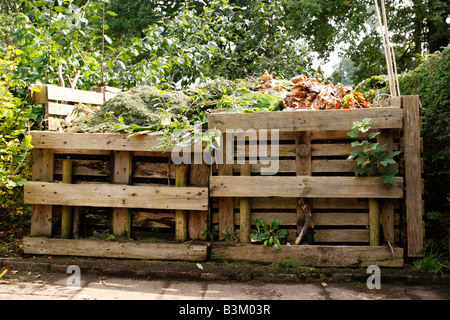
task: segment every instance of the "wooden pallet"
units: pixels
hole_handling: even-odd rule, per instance
[[[121,92],[121,90],[113,87],[93,87],[90,92],[76,89],[61,87],[54,85],[36,85],[34,90],[31,91],[31,102],[37,104],[45,104],[45,111],[46,129],[52,131],[59,131],[63,125],[63,122],[70,123],[72,119],[81,117],[99,109],[103,103]]]
[[[300,230],[298,223],[302,215],[297,202],[298,198],[306,198],[311,208],[315,227],[308,242],[316,244],[330,244],[335,243],[357,245],[369,244],[373,246],[390,243],[400,245],[407,241],[409,257],[420,255],[423,248],[423,226],[417,220],[422,221],[422,199],[423,181],[421,177],[420,153],[421,143],[419,133],[420,127],[418,96],[392,100],[392,107],[367,109],[302,111],[270,113],[236,114],[230,113],[210,114],[208,127],[218,129],[225,133],[227,129],[254,130],[248,132],[245,144],[234,143],[233,152],[234,163],[219,165],[210,180],[210,195],[213,199],[212,208],[212,221],[218,228],[221,239],[229,238],[234,239],[240,234],[241,214],[240,199],[250,199],[251,212],[250,217],[252,225],[258,217],[268,222],[274,217],[279,218],[281,225],[289,230],[289,241],[293,241]],[[403,151],[396,167],[401,171],[393,185],[384,185],[378,177],[354,177],[355,162],[345,160],[352,150],[350,143],[353,139],[345,135],[350,130],[352,122],[370,117],[372,131],[379,131],[376,141],[385,145],[389,151]],[[260,160],[270,160],[272,146],[276,148],[280,161],[275,176],[261,176],[261,168],[269,167]],[[267,140],[267,157],[258,157],[257,146]],[[238,176],[244,166],[236,161],[250,163],[251,176]],[[370,199],[375,199],[381,214],[371,214],[369,207]],[[407,193],[415,193],[417,198],[404,201],[405,187]],[[278,141],[271,141],[271,129],[278,129]],[[260,136],[258,129],[267,129],[267,136]],[[412,139],[413,149],[405,142]],[[408,191],[407,182],[415,186]],[[406,227],[410,222],[409,232],[405,234]],[[408,211],[402,219],[403,210]],[[414,129],[414,137],[409,136]],[[408,157],[414,157],[414,163]]]
[[[204,238],[203,234],[207,227],[209,205],[208,186],[209,167],[202,165],[193,165],[183,174],[188,176],[189,185],[177,187],[177,166],[170,162],[170,152],[148,151],[159,142],[154,136],[144,135],[131,138],[122,134],[84,134],[45,132],[32,132],[32,139],[34,147],[32,151],[33,180],[25,188],[25,202],[32,204],[32,235],[52,236],[52,217],[59,217],[66,207],[79,207],[90,208],[85,221],[88,227],[94,227],[97,223],[106,228],[105,220],[111,220],[110,232],[119,235],[130,236],[132,227],[142,232],[157,228],[170,229],[175,230],[176,223],[183,223],[184,227],[178,237],[182,240]],[[64,164],[69,160],[71,164],[70,174],[72,178],[71,183],[64,183]],[[182,212],[181,220],[176,222],[176,211]],[[111,212],[106,208],[113,208]]]

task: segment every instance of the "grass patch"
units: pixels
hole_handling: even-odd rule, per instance
[[[286,272],[290,273],[305,274],[313,272],[316,270],[314,267],[308,267],[299,265],[292,259],[286,259],[278,262],[272,266],[271,271],[271,272],[276,273],[286,273]]]
[[[414,267],[422,271],[433,273],[436,275],[440,274],[444,277],[444,274],[448,273],[450,269],[450,262],[449,264],[450,256],[450,251],[443,249],[443,244],[433,240],[427,240],[425,244],[424,257],[419,260],[415,260],[413,263]]]

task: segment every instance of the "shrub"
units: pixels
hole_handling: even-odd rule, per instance
[[[30,118],[33,116],[31,108],[27,103],[19,98],[14,96],[11,92],[15,87],[19,87],[21,84],[14,80],[13,74],[23,51],[9,47],[5,54],[0,53],[0,163],[0,204],[2,211],[7,211],[16,214],[21,214],[25,212],[22,194],[22,187],[27,181],[31,174],[30,166],[28,166],[29,156],[29,152],[32,147],[31,142],[31,136],[26,134],[30,126]]]
[[[424,150],[423,154],[424,164],[425,196],[427,211],[448,211],[449,203],[447,199],[450,188],[449,179],[450,157],[450,92],[447,87],[450,82],[450,45],[440,52],[433,53],[425,57],[422,62],[416,69],[399,75],[399,82],[401,95],[419,95],[422,106],[421,112],[423,127],[421,134],[424,142]],[[362,81],[356,88],[363,91],[375,90],[379,89],[381,94],[387,94],[389,90],[388,80],[384,80],[385,76],[378,76]]]

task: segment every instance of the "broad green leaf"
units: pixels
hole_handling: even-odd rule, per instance
[[[349,137],[356,138],[359,136],[359,130],[353,130],[351,131],[346,133]]]
[[[399,170],[393,167],[389,167],[385,170],[385,174],[388,175],[393,175],[393,176],[397,174],[399,171]]]
[[[380,177],[383,182],[383,183],[388,184],[392,184],[396,181],[395,176],[391,175],[384,175],[380,176]]]
[[[371,132],[369,135],[369,139],[372,139],[379,135],[381,132]]]
[[[351,143],[351,146],[354,147],[358,146],[362,146],[364,143],[359,141],[355,141]]]
[[[62,6],[56,6],[52,8],[57,12],[66,12],[66,8]]]
[[[387,166],[388,164],[392,164],[396,163],[396,161],[390,158],[388,158],[388,159],[380,161],[380,164],[384,166]]]

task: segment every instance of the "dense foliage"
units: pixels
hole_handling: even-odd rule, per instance
[[[6,53],[0,55],[0,209],[20,215],[25,211],[22,204],[22,187],[26,182],[31,173],[28,164],[29,151],[32,147],[30,142],[32,137],[26,134],[30,127],[30,122],[34,116],[31,109],[26,102],[15,96],[11,92],[12,89],[19,85],[13,78],[13,73],[20,61],[20,56],[24,53],[20,50],[8,47]]]
[[[421,114],[423,126],[421,134],[423,141],[423,151],[425,191],[424,197],[425,203],[427,235],[428,239],[437,239],[441,243],[432,245],[434,249],[443,245],[444,253],[448,248],[449,237],[448,230],[450,223],[450,192],[450,179],[449,175],[450,161],[450,93],[448,86],[450,79],[450,45],[441,52],[437,52],[424,58],[422,63],[414,70],[399,75],[400,90],[402,95],[419,95],[422,107]],[[364,91],[387,93],[388,89],[388,81],[386,77],[377,76],[365,80],[358,85],[357,89]]]
[[[402,95],[419,95],[421,100],[422,108],[421,113],[423,124],[422,136],[424,141],[424,176],[426,183],[426,206],[428,211],[435,211],[448,212],[450,207],[449,199],[450,181],[449,177],[450,163],[450,91],[448,90],[450,81],[450,45],[442,52],[433,54],[427,57],[419,67],[412,71],[401,75],[399,81]]]
[[[287,24],[297,34],[306,39],[309,46],[322,57],[326,57],[337,48],[341,57],[349,58],[352,64],[348,69],[352,74],[351,82],[356,84],[370,76],[386,73],[385,64],[385,59],[373,0],[363,0],[351,1],[345,0],[325,1],[303,0],[286,0]],[[391,43],[395,49],[397,64],[400,72],[411,70],[418,66],[424,52],[434,52],[442,47],[446,47],[450,38],[448,19],[450,7],[447,0],[413,0],[409,1],[391,0],[385,0],[387,13],[388,25],[391,35]],[[332,80],[339,80],[338,76]]]

